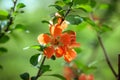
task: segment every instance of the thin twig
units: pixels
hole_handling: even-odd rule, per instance
[[[118,54],[118,80],[120,80],[120,54]]]
[[[35,80],[37,80],[42,74],[41,70],[42,72],[42,67],[44,64],[46,57],[45,55],[44,57],[41,64],[37,74],[35,78]]]
[[[114,76],[117,78],[117,74],[113,68],[113,67],[110,61],[105,48],[103,44],[102,40],[99,34],[98,33],[97,37],[101,47],[105,56],[106,61]]]

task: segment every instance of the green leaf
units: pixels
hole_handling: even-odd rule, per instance
[[[38,63],[38,61],[40,54],[36,54],[32,56],[31,55],[30,62],[33,66],[36,66]]]
[[[44,73],[48,71],[51,71],[50,66],[51,65],[43,65],[42,68],[42,73]]]
[[[17,10],[25,7],[26,5],[23,3],[18,3],[17,6]]]
[[[6,43],[10,38],[6,35],[5,35],[1,38],[0,39],[0,43]]]
[[[51,5],[48,7],[55,7],[58,11],[62,10],[62,7],[58,5]]]
[[[56,1],[55,4],[61,6],[61,7],[65,6],[65,3],[62,1]]]
[[[29,73],[26,72],[26,73],[21,74],[20,76],[22,80],[29,80],[29,76],[30,78]]]
[[[50,58],[53,60],[56,60],[56,57],[54,55]]]
[[[96,1],[94,0],[90,0],[90,5],[92,8],[96,6]]]
[[[75,25],[77,25],[81,23],[82,22],[82,18],[80,16],[76,15],[68,15],[66,18],[66,20],[70,22],[70,24]]]
[[[4,66],[0,65],[0,69],[3,69],[3,67]]]
[[[50,24],[50,22],[45,20],[43,20],[40,22]]]
[[[51,76],[56,77],[62,80],[66,80],[66,78],[59,74],[50,74],[52,75],[48,75],[46,76]]]
[[[74,0],[73,4],[76,5],[84,4],[88,3],[89,0]]]
[[[31,80],[36,80],[36,78],[37,77],[33,76],[32,75]]]
[[[86,12],[92,12],[92,7],[89,5],[78,5],[74,8],[81,9]]]
[[[72,1],[70,0],[64,0],[62,1],[66,4]]]
[[[25,31],[27,30],[25,26],[21,24],[17,24],[14,29],[14,30]]]
[[[100,30],[99,27],[95,22],[88,18],[84,17],[83,20],[89,24],[91,25],[94,30],[99,31]]]
[[[0,10],[0,20],[6,20],[8,16],[8,12],[4,10]]]
[[[112,28],[107,25],[104,25],[100,26],[100,32],[102,33],[110,31],[112,31]]]
[[[74,49],[78,54],[82,52],[82,49],[80,48],[74,48]]]
[[[8,50],[6,48],[2,47],[0,47],[0,55],[7,52]]]
[[[102,10],[110,8],[109,7],[109,5],[104,3],[105,4],[100,4],[99,9],[103,9]]]

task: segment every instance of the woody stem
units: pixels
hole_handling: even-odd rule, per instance
[[[37,80],[42,74],[42,68],[44,64],[46,57],[45,55],[44,57],[41,64],[37,74],[35,77],[35,80]]]

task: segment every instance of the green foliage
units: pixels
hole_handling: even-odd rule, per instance
[[[103,33],[110,31],[112,31],[112,28],[107,25],[102,24],[104,25],[100,26],[100,31],[98,32]]]
[[[50,22],[46,20],[43,20],[40,22],[50,24]]]
[[[38,61],[40,54],[36,54],[32,56],[31,55],[30,62],[33,66],[36,66],[38,64],[39,60]]]
[[[8,12],[4,10],[0,10],[0,20],[6,20],[8,17]]]
[[[3,69],[2,65],[0,65],[0,69]]]
[[[74,48],[74,49],[77,53],[78,54],[82,52],[82,49],[80,48]]]
[[[62,10],[62,7],[58,5],[51,5],[48,7],[55,7],[58,11]]]
[[[50,58],[53,60],[56,60],[56,57],[54,55]]]
[[[4,36],[0,38],[0,43],[6,43],[10,38],[6,35],[4,35]]]
[[[29,73],[26,72],[26,73],[21,74],[20,76],[22,80],[29,80],[29,76],[30,78]]]
[[[17,24],[13,30],[25,31],[27,30],[24,25],[20,24]]]
[[[30,78],[32,79],[30,80],[36,80],[36,77],[34,76]]]
[[[17,7],[17,11],[18,10],[25,7],[26,5],[23,3],[18,3],[16,9]]]
[[[96,1],[94,0],[90,0],[90,5],[92,8],[96,6]]]
[[[7,52],[8,50],[6,48],[2,47],[0,47],[0,55]]]
[[[40,72],[44,73],[48,71],[51,71],[50,66],[51,65],[42,65],[41,67],[42,71]]]
[[[52,75],[48,75],[46,76],[51,76],[56,77],[62,80],[66,80],[66,78],[59,74],[50,74]]]
[[[76,5],[84,4],[88,3],[89,0],[73,0],[73,4]]]
[[[77,25],[81,23],[83,19],[79,16],[77,15],[68,15],[66,18],[66,20],[70,22],[70,24],[75,25]]]

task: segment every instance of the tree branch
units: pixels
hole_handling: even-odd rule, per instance
[[[117,80],[117,74],[113,68],[113,67],[110,61],[105,48],[103,44],[102,40],[99,34],[97,36],[99,42],[102,49],[107,63],[113,74],[116,78]]]

